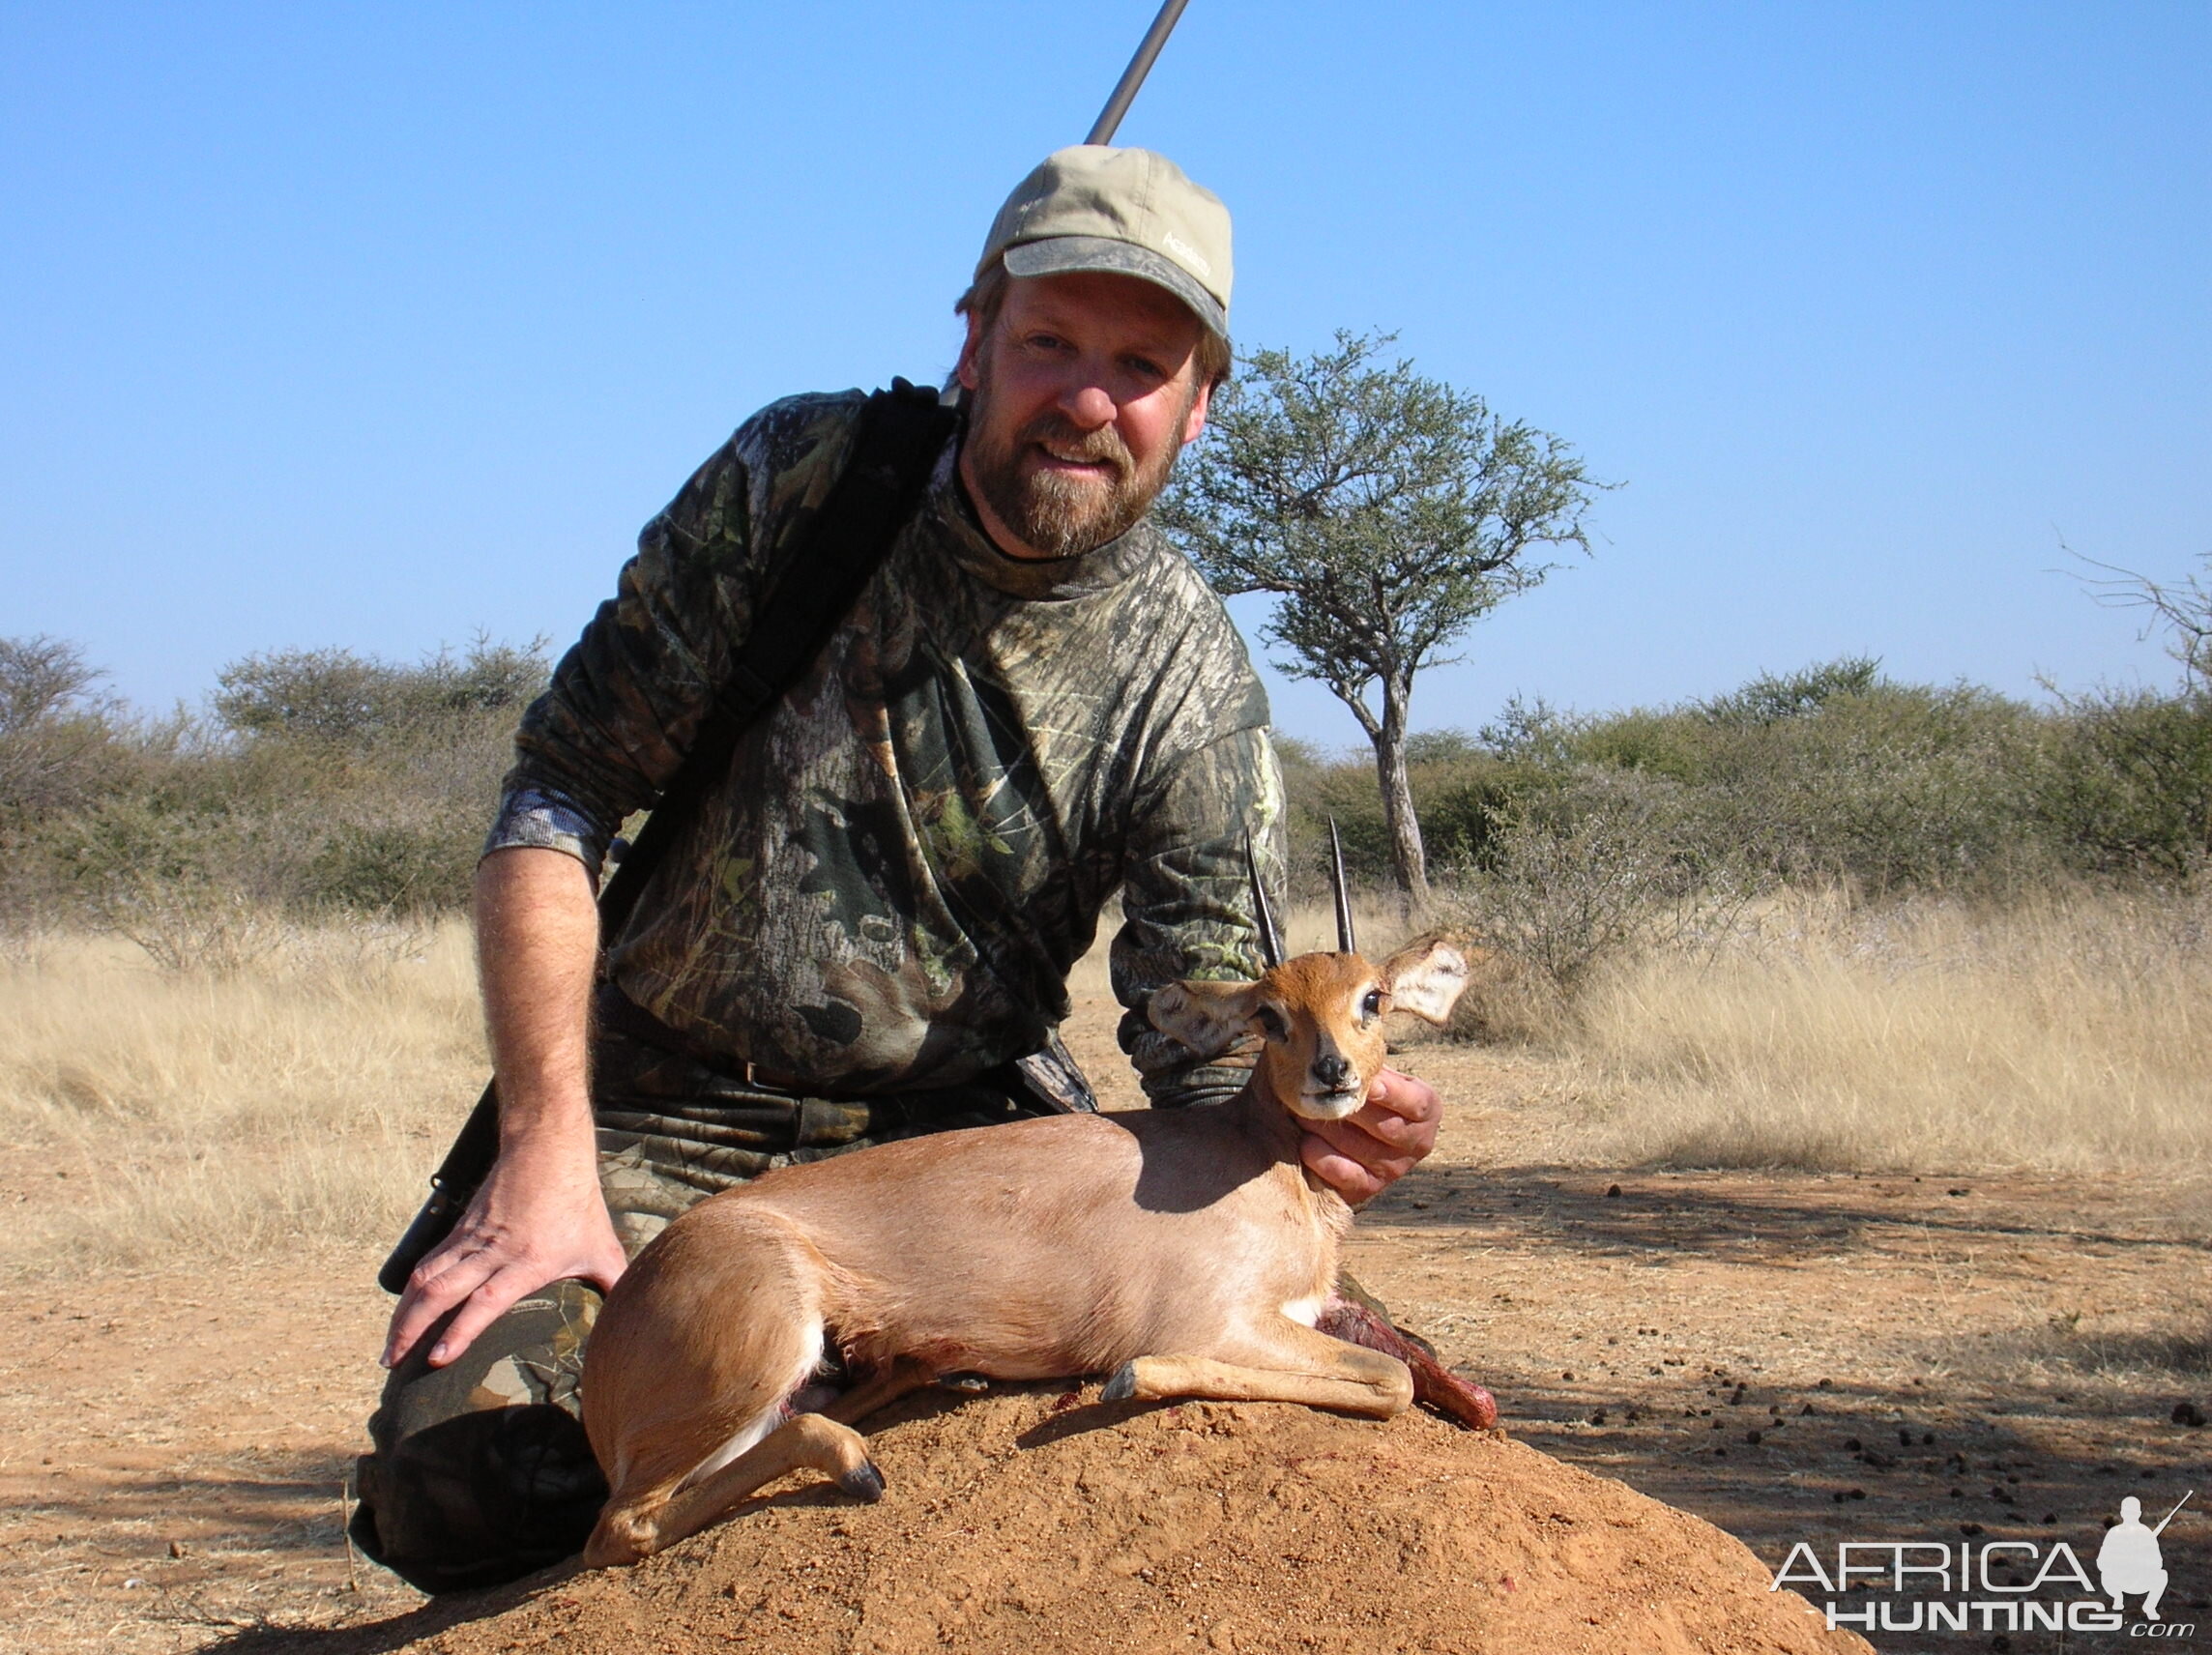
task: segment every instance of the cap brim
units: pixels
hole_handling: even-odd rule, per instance
[[[1083,272],[1097,272],[1131,276],[1166,289],[1186,305],[1211,333],[1225,340],[1229,337],[1226,309],[1193,276],[1163,256],[1134,244],[1105,237],[1062,236],[1013,245],[1002,254],[1007,274],[1022,277]]]

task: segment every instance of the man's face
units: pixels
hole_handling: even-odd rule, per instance
[[[1011,279],[1000,314],[987,331],[972,313],[957,376],[972,397],[968,433],[958,463],[992,537],[1012,555],[1045,559],[1079,555],[1119,537],[1142,517],[1166,482],[1179,450],[1203,431],[1210,388],[1195,383],[1194,355],[1204,325],[1170,293],[1145,280],[1102,272]]]

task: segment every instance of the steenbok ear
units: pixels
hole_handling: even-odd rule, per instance
[[[1259,1003],[1259,983],[1191,980],[1167,984],[1152,994],[1147,1011],[1152,1026],[1206,1059],[1221,1054],[1249,1031]]]
[[[1408,1011],[1441,1027],[1471,977],[1470,964],[1460,949],[1441,940],[1413,945],[1389,958],[1382,970],[1393,1010]]]

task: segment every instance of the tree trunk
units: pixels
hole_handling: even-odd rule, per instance
[[[1390,838],[1393,873],[1417,916],[1426,911],[1429,901],[1424,851],[1404,754],[1411,683],[1384,680],[1382,715],[1370,732],[1375,749],[1385,827]]]

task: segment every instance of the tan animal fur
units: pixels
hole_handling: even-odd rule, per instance
[[[1215,1108],[1063,1116],[907,1141],[769,1174],[685,1212],[642,1254],[608,1299],[589,1344],[582,1387],[585,1423],[613,1493],[584,1553],[593,1566],[632,1562],[713,1523],[764,1483],[798,1466],[815,1466],[859,1498],[878,1498],[884,1486],[852,1421],[943,1374],[1022,1380],[1112,1372],[1107,1395],[1294,1401],[1385,1418],[1406,1409],[1414,1392],[1405,1362],[1314,1329],[1333,1288],[1350,1207],[1301,1169],[1297,1147],[1306,1121],[1338,1118],[1358,1109],[1385,1057],[1382,1018],[1393,1007],[1442,1022],[1469,974],[1463,954],[1429,942],[1376,967],[1356,954],[1311,954],[1288,961],[1256,982],[1170,984],[1150,1003],[1154,1025],[1208,1056],[1257,1032],[1265,1038],[1251,1082],[1233,1103]],[[822,1413],[790,1414],[789,1400],[815,1376],[832,1341],[849,1367],[871,1377]]]

